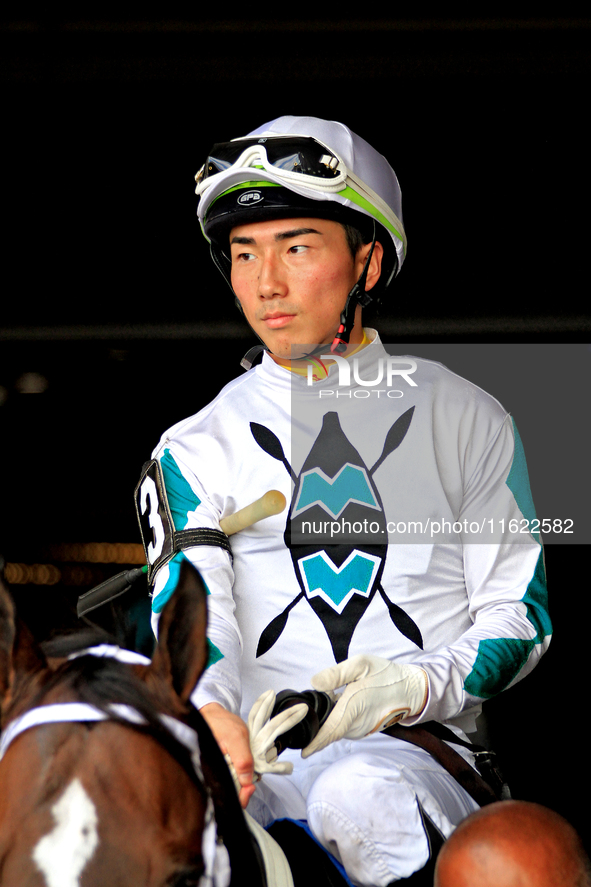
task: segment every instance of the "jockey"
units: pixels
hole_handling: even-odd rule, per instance
[[[523,450],[514,421],[494,398],[434,361],[388,354],[375,330],[363,327],[363,308],[389,294],[406,256],[399,183],[389,161],[343,124],[310,117],[280,117],[231,142],[215,144],[197,175],[198,218],[216,264],[260,343],[246,358],[247,372],[226,386],[213,402],[166,432],[152,455],[155,474],[140,484],[155,541],[149,554],[154,625],[175,584],[179,561],[186,557],[199,569],[209,591],[209,664],[193,697],[236,772],[243,807],[270,832],[285,820],[326,849],[346,883],[382,887],[398,882],[431,884],[436,849],[479,804],[451,772],[423,748],[407,742],[403,727],[442,725],[461,762],[475,772],[474,752],[465,745],[484,701],[530,672],[550,641],[540,537],[511,533],[510,524],[534,515]],[[335,705],[313,740],[301,752],[289,749],[274,761],[272,703],[281,689],[326,691]],[[219,522],[263,495],[269,489],[279,490],[290,504],[287,513],[271,515],[227,539]],[[382,732],[399,723],[403,738]]]

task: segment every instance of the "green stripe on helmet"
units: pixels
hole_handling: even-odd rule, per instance
[[[405,254],[406,252],[406,237],[404,233],[399,232],[389,220],[367,200],[348,185],[344,190],[338,192],[340,196],[345,197],[368,212],[389,231],[393,234],[401,241]]]
[[[366,211],[381,224],[402,243],[404,253],[406,253],[406,237],[404,233],[397,230],[395,226],[375,207],[366,199],[349,186],[346,186],[344,190],[337,192],[340,196],[350,201]],[[289,186],[267,181],[255,180],[241,182],[221,193],[212,201],[206,212],[205,219],[218,200],[236,191],[252,188],[274,187],[276,188],[287,187]],[[340,203],[340,201],[334,201],[333,202]]]

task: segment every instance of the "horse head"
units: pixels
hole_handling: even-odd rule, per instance
[[[206,595],[199,574],[184,560],[175,592],[161,614],[158,641],[151,661],[102,655],[76,650],[71,639],[41,647],[18,617],[8,590],[0,585],[0,715],[3,740],[15,733],[0,762],[0,887],[78,887],[147,885],[154,887],[194,887],[202,876],[205,866],[202,839],[207,817],[208,794],[193,767],[196,755],[187,741],[170,733],[170,723],[180,724],[179,730],[192,735],[190,696],[206,664]],[[45,719],[50,711],[70,710],[76,704],[97,713],[96,719],[78,721]]]

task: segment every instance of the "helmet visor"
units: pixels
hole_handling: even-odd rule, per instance
[[[210,186],[212,177],[233,168],[259,167],[295,180],[312,182],[321,179],[332,185],[344,185],[348,171],[341,158],[329,148],[314,138],[301,136],[269,137],[243,138],[215,144],[212,148],[204,164],[195,177],[197,195],[202,193]]]

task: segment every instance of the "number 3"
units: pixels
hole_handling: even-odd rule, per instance
[[[142,516],[148,512],[148,522],[153,534],[153,541],[147,545],[146,550],[148,560],[151,566],[155,562],[162,552],[165,539],[165,528],[159,513],[159,501],[157,488],[155,483],[151,477],[147,475],[142,482],[140,489],[140,508]]]

